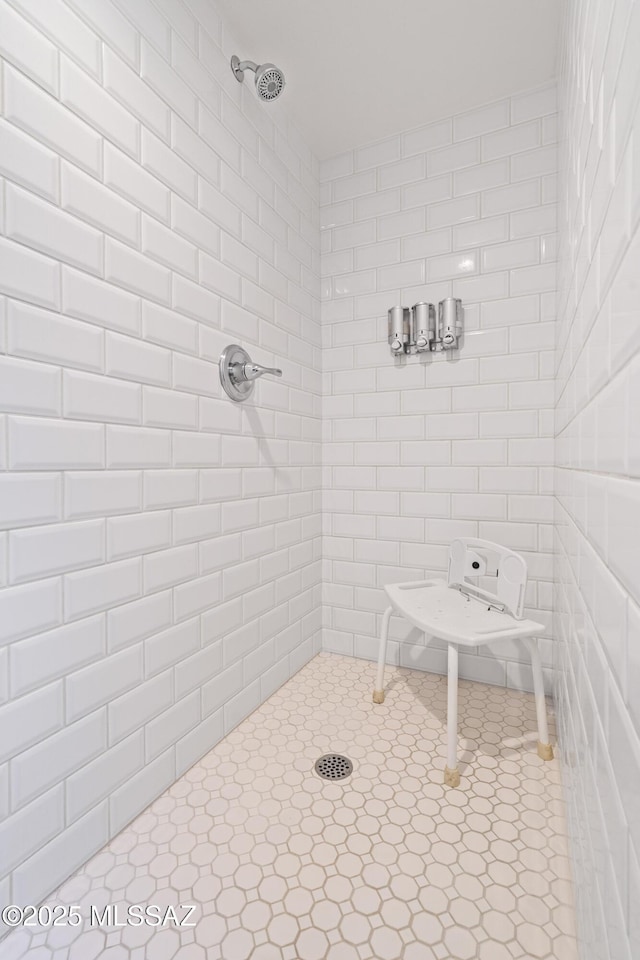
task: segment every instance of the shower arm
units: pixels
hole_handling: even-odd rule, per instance
[[[244,78],[244,72],[247,68],[256,73],[259,65],[252,61],[248,60],[240,61],[237,56],[233,56],[231,60],[231,64],[233,72],[238,82],[242,82]]]

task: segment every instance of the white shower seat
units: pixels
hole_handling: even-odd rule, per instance
[[[374,702],[384,703],[384,673],[390,618],[395,612],[431,637],[446,641],[448,646],[447,763],[443,780],[447,786],[459,786],[460,778],[457,762],[458,647],[475,647],[503,639],[523,639],[531,656],[538,729],[537,753],[544,760],[553,760],[553,751],[549,740],[541,663],[536,636],[544,631],[544,626],[534,621],[522,619],[527,575],[526,563],[520,555],[490,541],[466,538],[453,541],[450,547],[447,581],[439,579],[387,585],[385,589],[391,603],[383,614]],[[487,589],[486,580],[495,577],[495,589]],[[482,587],[472,581],[480,577],[484,578]]]

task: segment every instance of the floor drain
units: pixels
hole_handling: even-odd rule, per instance
[[[315,771],[320,777],[330,780],[341,780],[350,776],[353,771],[353,764],[348,758],[342,755],[334,754],[328,754],[319,758],[315,764]]]

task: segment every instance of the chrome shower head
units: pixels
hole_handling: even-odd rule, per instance
[[[267,63],[259,65],[252,61],[240,61],[238,57],[234,55],[231,59],[231,69],[238,82],[243,82],[245,69],[249,69],[255,72],[255,84],[258,95],[263,101],[271,101],[277,99],[283,91],[285,84],[285,78],[283,72],[273,64]]]

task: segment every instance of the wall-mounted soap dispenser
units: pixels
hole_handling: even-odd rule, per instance
[[[462,303],[461,299],[451,298],[447,298],[439,302],[438,317],[438,338],[441,343],[442,350],[450,350],[458,347],[458,339],[461,335],[463,326]]]
[[[399,355],[409,351],[411,335],[410,324],[410,310],[401,306],[395,306],[388,310],[388,341],[392,354]]]
[[[415,346],[416,352],[423,352],[432,349],[431,345],[436,336],[436,327],[435,308],[433,304],[425,302],[418,302],[412,308],[412,342]]]
[[[454,298],[446,298],[439,303],[437,322],[435,306],[427,302],[417,302],[410,310],[399,305],[390,308],[388,312],[388,341],[392,355],[397,356],[427,352],[456,349],[463,330],[463,315],[462,300]]]

